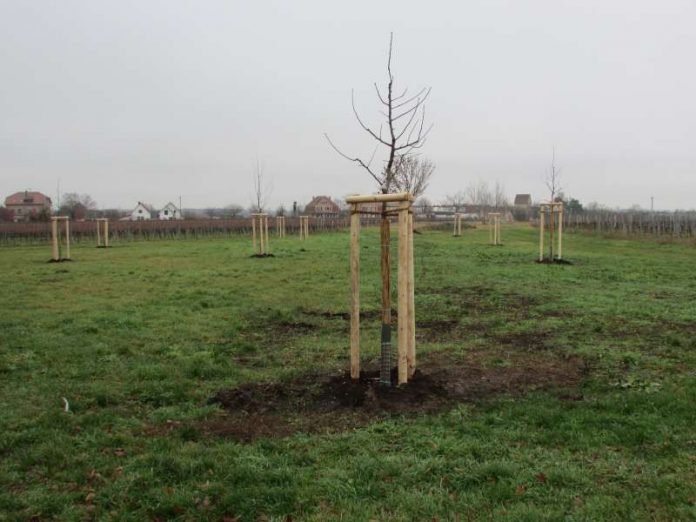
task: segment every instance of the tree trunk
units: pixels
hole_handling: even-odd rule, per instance
[[[380,380],[382,384],[391,384],[391,369],[392,365],[391,344],[391,310],[390,257],[390,224],[389,219],[386,213],[388,203],[384,202],[382,208],[382,215],[380,228],[381,250],[382,305],[381,318],[382,325],[381,338],[381,361]]]

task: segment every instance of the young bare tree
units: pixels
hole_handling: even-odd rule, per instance
[[[265,179],[263,170],[257,156],[255,165],[252,173],[253,181],[252,208],[254,212],[261,213],[266,205],[268,199],[272,190],[271,184]]]
[[[231,218],[235,218],[239,216],[243,213],[244,210],[242,206],[237,204],[229,204],[231,205],[227,205],[224,209],[226,216]]]
[[[445,196],[443,203],[444,205],[453,207],[455,212],[459,212],[461,208],[465,206],[467,202],[467,197],[465,193],[461,191],[459,191],[451,195]]]
[[[493,202],[493,196],[487,182],[482,180],[468,183],[465,189],[466,202],[479,208],[480,215],[483,217],[486,215],[489,208]]]
[[[394,180],[395,189],[399,191],[409,192],[416,198],[420,197],[428,187],[430,179],[435,170],[435,166],[430,160],[413,155],[401,156],[397,162]]]
[[[552,160],[551,165],[546,177],[545,183],[550,194],[550,203],[554,203],[561,190],[560,179],[560,169],[556,168],[555,155],[555,145],[552,150]],[[549,259],[552,263],[554,259],[554,247],[555,225],[554,214],[551,209],[549,217]]]
[[[392,70],[393,44],[393,34],[391,32],[387,60],[387,74],[386,85],[380,88],[375,82],[374,86],[377,98],[383,109],[381,113],[384,119],[379,126],[369,126],[360,115],[355,104],[354,92],[351,92],[352,111],[359,125],[375,142],[375,149],[368,160],[346,154],[333,143],[327,133],[325,136],[331,147],[342,157],[357,164],[369,174],[377,183],[379,191],[386,194],[398,189],[396,181],[399,163],[422,147],[425,143],[432,126],[425,126],[425,102],[431,92],[431,88],[423,88],[413,95],[409,95],[407,87],[402,91],[396,89],[395,80]],[[387,204],[383,202],[380,228],[381,246],[382,308],[382,357],[388,356],[391,349],[391,293],[390,270],[390,226],[387,211]],[[373,162],[379,149],[383,150],[384,154],[381,165],[373,166]]]
[[[433,214],[433,205],[431,201],[425,197],[421,197],[416,201],[415,206],[418,212],[423,216],[427,218],[431,218]]]
[[[64,215],[67,215],[74,219],[85,219],[89,213],[97,209],[97,204],[91,196],[87,194],[71,193],[66,193],[62,195],[59,212]]]
[[[509,202],[506,194],[504,185],[500,181],[496,180],[493,193],[493,204],[496,209],[507,207],[509,206]]]

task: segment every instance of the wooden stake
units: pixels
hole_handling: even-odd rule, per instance
[[[266,215],[262,217],[262,218],[264,222],[265,230],[265,243],[266,251],[263,253],[267,254],[270,253],[269,229],[268,224],[268,216]]]
[[[558,214],[559,218],[558,229],[558,260],[562,259],[562,245],[563,223],[563,207],[559,205],[559,210]]]
[[[353,205],[351,217],[351,321],[351,379],[358,380],[360,376],[360,249],[359,245],[360,231],[360,214],[357,213],[357,205]]]
[[[257,247],[256,228],[256,215],[252,214],[251,218],[252,220],[252,237],[253,251],[256,255],[257,251]]]
[[[59,261],[58,233],[58,222],[56,218],[52,218],[51,224],[52,238],[52,259],[55,261]]]
[[[98,247],[102,246],[101,235],[101,223],[98,219],[96,222],[97,228],[97,247]]]
[[[109,220],[107,219],[104,223],[104,238],[105,246],[109,248]]]
[[[500,215],[496,215],[496,245],[500,245],[501,244],[500,235]]]
[[[539,224],[540,228],[539,247],[539,262],[543,261],[544,234],[544,208],[540,205]]]
[[[66,255],[65,259],[71,260],[70,249],[70,221],[67,217],[65,220],[65,225],[66,247]]]
[[[414,375],[416,368],[415,320],[414,283],[414,273],[413,214],[409,211],[408,216],[408,286],[407,292],[408,294],[408,346],[407,353],[408,377],[410,378]]]
[[[260,249],[260,254],[262,255],[266,253],[265,240],[265,235],[263,225],[263,220],[261,216],[258,217],[259,227]]]
[[[398,278],[397,282],[398,296],[398,384],[404,384],[408,382],[408,363],[409,327],[408,307],[409,302],[408,289],[408,277],[409,273],[408,260],[408,210],[400,210],[398,220],[398,235],[399,239],[398,248]]]

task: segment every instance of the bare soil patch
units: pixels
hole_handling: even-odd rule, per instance
[[[304,309],[301,314],[312,317],[319,317],[327,319],[338,319],[346,321],[350,321],[350,312],[337,312],[313,310],[309,309]],[[359,312],[361,320],[375,320],[381,318],[381,312],[378,310],[368,310]],[[393,309],[391,310],[392,317],[397,317],[397,310]]]
[[[562,396],[578,397],[584,366],[582,359],[531,355],[521,352],[505,353],[493,351],[477,351],[459,360],[443,353],[432,353],[421,363],[418,371],[407,385],[388,387],[380,386],[378,370],[363,371],[359,381],[353,382],[347,372],[329,375],[310,374],[284,382],[253,383],[219,391],[208,401],[221,407],[220,415],[196,427],[204,434],[231,438],[244,442],[266,437],[284,437],[298,432],[313,433],[330,433],[350,430],[378,421],[398,416],[413,416],[442,412],[461,402],[476,402],[504,395],[518,396],[534,390],[556,390]]]
[[[552,264],[569,265],[573,265],[573,262],[570,261],[565,259],[555,259],[551,260],[547,258],[542,259],[544,260],[536,260],[536,263],[541,264]]]
[[[453,337],[456,332],[460,327],[459,320],[455,319],[444,319],[442,320],[429,320],[417,321],[416,326],[416,336],[419,341],[436,342]]]
[[[549,335],[545,332],[533,331],[535,332],[522,332],[508,333],[501,335],[495,336],[496,341],[503,345],[510,346],[518,350],[535,351],[546,350],[545,340]]]

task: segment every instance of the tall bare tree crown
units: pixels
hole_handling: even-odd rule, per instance
[[[351,91],[351,100],[353,113],[359,125],[376,143],[375,149],[368,160],[346,154],[337,147],[325,132],[325,137],[333,149],[344,158],[357,164],[365,170],[377,183],[381,192],[388,193],[400,189],[398,181],[398,167],[405,164],[406,158],[415,153],[425,144],[432,125],[425,127],[425,103],[431,92],[431,87],[424,87],[415,94],[409,96],[407,87],[399,94],[395,94],[395,80],[392,70],[393,46],[393,32],[390,36],[387,63],[387,84],[381,88],[375,81],[374,86],[377,98],[383,107],[382,115],[385,119],[378,129],[366,124],[356,108],[354,91]],[[380,147],[386,149],[386,158],[381,169],[374,167],[373,162]]]

